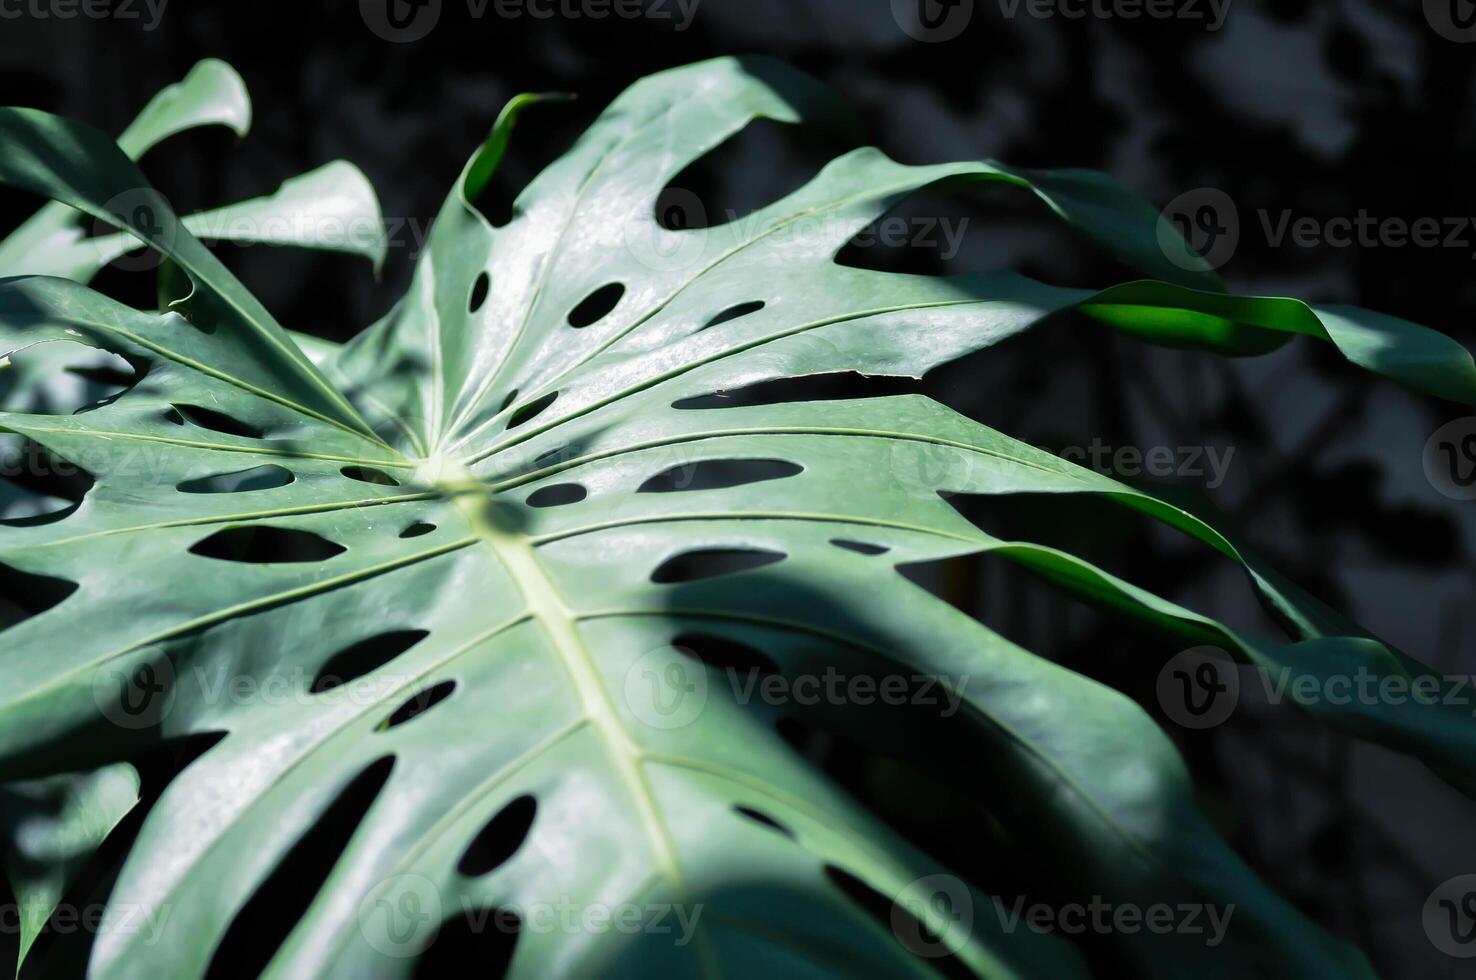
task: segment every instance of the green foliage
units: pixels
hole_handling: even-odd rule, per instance
[[[96,482],[79,505],[0,528],[0,564],[35,614],[6,629],[0,651],[0,771],[17,803],[62,795],[84,831],[33,846],[15,886],[55,903],[65,873],[119,816],[119,767],[159,740],[225,733],[171,783],[145,818],[109,897],[114,906],[168,911],[160,931],[101,931],[89,970],[106,977],[199,976],[226,957],[290,976],[408,976],[437,925],[464,910],[516,910],[525,918],[511,955],[515,975],[931,974],[941,952],[977,976],[1087,976],[1084,953],[1065,938],[1010,926],[995,898],[897,831],[795,747],[796,725],[888,760],[921,777],[919,808],[1004,799],[978,833],[1035,861],[1031,888],[1057,899],[1234,906],[1221,946],[1194,936],[1117,931],[1095,953],[1142,977],[1343,976],[1369,973],[1361,954],[1315,927],[1248,870],[1199,813],[1180,757],[1149,717],[1128,699],[1016,646],[900,577],[897,566],[993,550],[1088,600],[1265,669],[1321,679],[1359,669],[1406,680],[1431,673],[1282,581],[1206,515],[1083,469],[916,396],[721,406],[713,393],[834,371],[913,377],[1074,310],[1150,341],[1229,354],[1263,353],[1301,334],[1331,344],[1355,365],[1443,397],[1476,402],[1476,364],[1449,338],[1387,315],[1230,294],[1144,203],[1095,173],[1017,170],[992,161],[905,167],[866,147],[838,157],[803,188],[750,216],[703,229],[667,230],[654,219],[658,193],[681,170],[757,117],[848,131],[849,116],[811,80],[767,60],[715,60],[638,81],[517,198],[511,222],[494,229],[470,203],[500,160],[525,96],[508,108],[443,205],[406,297],[345,347],[305,351],[197,240],[207,218],[177,218],[155,194],[147,215],[109,203],[150,194],[130,156],[182,125],[245,122],[220,68],[199,69],[120,140],[35,110],[0,109],[0,181],[53,199],[27,233],[55,250],[0,248],[20,277],[0,281],[0,326],[16,366],[49,349],[92,347],[124,359],[139,375],[121,394],[67,415],[44,373],[12,386],[0,427],[87,471]],[[833,254],[910,193],[941,183],[1024,188],[1075,231],[1151,278],[1098,291],[1052,287],[1006,271],[924,278],[840,266]],[[1245,636],[1056,549],[994,538],[966,521],[941,494],[1087,493],[1198,538],[1238,565],[1290,634],[1281,644]],[[1467,716],[1433,704],[1308,704],[1324,723],[1406,752],[1467,793],[1476,787],[1476,730]],[[752,666],[782,677],[939,677],[960,700],[953,712],[859,703],[771,704],[728,683]],[[82,284],[117,251],[81,243],[71,209],[140,238],[165,256],[161,311],[132,311]],[[691,930],[539,929],[529,913],[563,901],[583,909],[685,909]],[[298,843],[347,811],[353,818],[318,891],[293,898],[272,882],[305,859]],[[260,214],[330,206],[312,174],[273,198],[236,206]],[[291,906],[296,926],[280,937],[247,932],[256,903]],[[368,191],[331,207],[377,214]]]

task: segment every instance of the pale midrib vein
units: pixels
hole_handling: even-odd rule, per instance
[[[499,452],[642,391],[650,389],[695,370],[720,361],[808,331],[842,323],[901,312],[976,304],[991,301],[975,298],[955,300],[944,300],[869,309],[808,322],[768,334],[745,343],[726,348],[678,366],[653,377],[641,379],[637,384],[621,389],[570,414],[529,430],[472,456],[466,463],[471,465]]]
[[[484,513],[485,501],[476,495],[459,495],[457,505],[479,538],[486,543],[512,579],[535,621],[541,626],[574,686],[585,716],[589,718],[639,814],[654,859],[671,885],[678,903],[686,904],[688,889],[675,848],[642,763],[645,752],[625,727],[578,628],[579,617],[568,605],[538,560],[529,540],[516,532],[505,532],[494,525]],[[719,976],[717,964],[706,938],[698,933],[698,953],[706,975]]]
[[[582,181],[553,245],[545,254],[545,260],[516,329],[497,365],[487,373],[486,379],[477,387],[461,409],[456,412],[447,431],[454,431],[476,407],[500,377],[507,364],[511,361],[558,257],[558,249],[568,234],[585,196],[597,176],[611,159],[638,137],[650,126],[663,119],[678,107],[706,90],[700,87],[690,91],[642,122],[608,149]]]
[[[504,492],[580,466],[640,451],[708,439],[751,436],[826,435],[885,439],[900,442],[915,442],[958,449],[998,459],[1053,475],[1076,479],[1085,485],[1088,481],[1074,473],[1056,469],[1002,452],[958,441],[912,433],[840,427],[806,426],[786,426],[745,429],[710,430],[647,441],[579,457],[491,485],[494,492]]]

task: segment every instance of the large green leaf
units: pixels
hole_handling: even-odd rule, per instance
[[[32,342],[71,339],[122,355],[143,375],[124,395],[75,415],[4,413],[0,425],[89,470],[97,484],[75,510],[0,531],[0,561],[36,613],[4,633],[0,777],[34,778],[116,762],[161,738],[226,733],[177,777],[148,815],[109,901],[171,912],[160,935],[108,931],[97,938],[90,967],[97,976],[201,975],[213,963],[280,976],[407,976],[441,921],[497,907],[521,916],[511,966],[516,975],[929,974],[941,948],[978,976],[1086,976],[1082,953],[1064,938],[1010,925],[1008,903],[899,832],[795,746],[805,729],[893,760],[989,812],[979,833],[1030,856],[1034,891],[1058,899],[1234,908],[1221,941],[1137,931],[1093,937],[1093,952],[1137,976],[1366,976],[1361,954],[1322,933],[1249,871],[1198,812],[1183,765],[1165,735],[1127,698],[1028,653],[902,579],[897,566],[993,549],[1075,592],[1187,637],[1213,639],[1258,666],[1324,675],[1357,666],[1414,677],[1426,669],[1346,624],[1267,570],[1203,516],[1069,464],[917,397],[723,406],[713,394],[761,382],[838,371],[914,376],[1076,308],[1159,342],[1250,354],[1302,333],[1332,342],[1358,365],[1446,396],[1470,397],[1476,370],[1461,347],[1412,323],[1278,300],[1230,297],[1183,253],[1166,262],[1153,210],[1096,175],[1019,171],[990,162],[908,168],[866,148],[839,157],[803,188],[750,216],[700,230],[666,231],[654,218],[657,196],[675,175],[756,117],[845,128],[847,117],[808,79],[768,61],[719,59],[639,81],[517,199],[510,223],[494,229],[468,202],[504,150],[515,111],[506,112],[443,206],[407,297],[390,316],[315,365],[183,227],[133,228],[192,278],[195,294],[169,314],[135,312],[62,278],[0,282],[0,321]],[[910,193],[937,183],[1026,187],[1071,227],[1157,281],[1093,292],[1052,287],[1003,271],[934,279],[839,266],[834,253]],[[1234,562],[1293,631],[1289,644],[1254,641],[1060,552],[982,533],[939,493],[1095,493],[1205,540]],[[129,228],[104,202],[141,179],[127,157],[94,131],[32,111],[0,110],[0,177]],[[1473,722],[1435,707],[1311,707],[1329,723],[1405,750],[1469,791]],[[742,696],[745,665],[789,679],[939,677],[958,702],[909,711],[855,697],[784,703]],[[561,904],[646,917],[643,929],[546,927]],[[297,898],[278,878],[327,853],[321,888]],[[257,930],[261,902],[293,917],[280,937]],[[651,907],[677,906],[689,928],[651,929]],[[883,896],[877,919],[857,888]],[[324,838],[347,815],[352,833]]]
[[[20,953],[24,954],[68,884],[115,821],[137,798],[137,777],[125,762],[91,773],[70,774],[0,787],[9,819],[19,830],[0,850],[0,856],[22,907]],[[286,182],[274,195],[185,217],[183,224],[200,238],[342,250],[371,260],[377,272],[386,255],[380,208],[372,188],[357,167],[338,161]],[[244,83],[229,65],[209,58],[196,65],[183,81],[158,93],[119,138],[119,146],[135,160],[174,135],[202,126],[223,125],[244,137],[251,122],[251,107]],[[0,358],[0,409],[56,412],[96,402],[118,387],[108,382],[127,366],[111,355],[70,342],[35,347],[18,363]],[[79,211],[51,201],[0,243],[0,276],[45,273],[88,283],[104,266],[141,245],[133,236],[120,233],[90,238]],[[65,501],[33,493],[0,476],[0,519],[26,519],[65,505]],[[8,466],[22,461],[11,436],[0,437],[0,456]],[[299,336],[299,344],[315,344],[321,357],[334,345]],[[0,345],[14,339],[0,324]],[[40,837],[37,826],[55,827]]]

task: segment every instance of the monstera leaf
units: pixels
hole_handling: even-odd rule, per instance
[[[1069,464],[917,396],[837,400],[722,395],[766,382],[834,372],[913,376],[1074,310],[1155,341],[1231,353],[1263,352],[1301,333],[1331,343],[1355,364],[1447,397],[1476,401],[1476,364],[1451,340],[1389,316],[1229,294],[1144,204],[1096,174],[1015,170],[990,161],[910,168],[865,148],[838,157],[803,188],[748,217],[701,229],[667,230],[654,213],[660,193],[684,168],[756,118],[845,129],[848,116],[810,80],[769,61],[723,59],[647,77],[619,97],[575,146],[517,197],[509,223],[493,228],[470,203],[506,150],[513,121],[539,97],[515,100],[455,185],[401,305],[342,349],[311,359],[162,204],[147,226],[106,203],[145,182],[123,152],[95,130],[31,110],[0,110],[0,178],[117,225],[165,253],[194,289],[165,313],[135,312],[63,278],[19,278],[0,283],[0,322],[24,338],[13,359],[50,340],[88,344],[124,358],[137,375],[124,393],[74,414],[4,413],[0,426],[87,470],[95,482],[79,504],[0,529],[0,574],[29,617],[5,630],[0,648],[0,778],[33,779],[125,761],[163,740],[218,739],[169,783],[144,820],[107,900],[158,927],[101,929],[89,957],[97,976],[396,976],[464,969],[520,975],[1085,975],[1342,977],[1370,973],[1360,953],[1317,929],[1248,870],[1201,816],[1172,743],[1129,699],[1021,649],[902,578],[898,566],[992,550],[1099,604],[1293,678],[1360,670],[1407,679],[1431,674],[1279,578],[1205,515]],[[840,247],[915,190],[942,184],[1024,188],[1081,235],[1154,278],[1097,292],[1051,287],[1005,271],[935,279],[839,266]],[[1242,635],[1055,549],[992,537],[961,516],[944,494],[1089,493],[1199,538],[1239,565],[1290,634],[1281,644]],[[1216,930],[1114,930],[1085,944],[1025,927],[1009,895],[950,866],[948,842],[913,840],[816,759],[829,745],[892,764],[919,806],[977,812],[980,840],[1030,865],[1029,893],[1052,900],[1210,909]],[[1409,753],[1467,792],[1476,786],[1476,725],[1441,705],[1308,705],[1325,722]]]
[[[386,245],[377,197],[363,174],[351,164],[337,161],[285,182],[275,194],[184,217],[183,225],[196,236],[211,240],[284,245],[343,252],[369,259],[377,271],[384,261]],[[88,284],[103,267],[143,247],[131,233],[88,234],[109,226],[53,201],[0,242],[0,276],[52,275]],[[209,58],[196,65],[181,82],[158,93],[118,139],[119,146],[135,160],[171,137],[198,127],[221,125],[244,137],[251,124],[251,104],[243,81],[229,65]],[[53,411],[59,406],[88,404],[111,392],[106,380],[120,367],[114,358],[70,345],[52,345],[0,369],[0,408]],[[145,188],[132,188],[108,204],[114,209],[136,211],[138,220],[151,221],[152,194]],[[20,507],[0,508],[0,517],[31,516]]]
[[[20,954],[25,955],[68,883],[106,834],[137,801],[138,777],[129,764],[119,763],[94,772],[59,775],[44,780],[0,787],[0,814],[10,830],[0,858],[18,900]],[[362,256],[379,268],[386,255],[380,210],[372,187],[357,168],[340,161],[288,181],[274,195],[186,217],[183,225],[202,238],[335,250]],[[116,356],[74,343],[37,346],[15,361],[0,360],[0,409],[60,413],[113,395],[132,371]],[[202,126],[221,125],[244,137],[251,123],[251,104],[243,81],[229,65],[209,58],[196,65],[181,82],[157,94],[119,138],[119,146],[135,160],[174,135]],[[143,246],[129,233],[91,235],[84,214],[52,201],[0,243],[0,276],[31,274],[63,276],[86,284],[106,265]],[[47,496],[0,476],[0,519],[24,519],[67,505],[65,500]],[[5,473],[34,464],[8,434],[0,437],[0,461]],[[148,199],[139,192],[112,202],[118,207],[145,206]],[[334,346],[311,338],[299,338],[324,354]],[[0,346],[17,339],[5,324],[0,324]]]

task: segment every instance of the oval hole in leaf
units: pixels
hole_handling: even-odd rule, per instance
[[[579,329],[592,325],[607,316],[616,306],[625,292],[625,284],[614,282],[596,289],[570,311],[567,318],[569,326]]]
[[[793,477],[803,472],[803,466],[787,461],[774,459],[722,459],[718,460],[705,460],[674,466],[646,480],[638,489],[639,493],[679,492],[728,488],[754,483]]]
[[[531,829],[537,810],[537,801],[532,795],[523,795],[508,803],[486,824],[467,847],[457,866],[458,873],[468,877],[478,877],[489,873],[510,859],[523,843]]]
[[[416,522],[405,528],[398,536],[403,539],[415,538],[430,533],[436,529],[436,525],[424,522]]]
[[[254,978],[262,975],[274,954],[306,912],[387,781],[395,763],[392,755],[375,760],[355,777],[321,813],[238,912],[213,955],[205,975],[208,980],[232,978]]]
[[[584,500],[587,496],[587,491],[585,487],[576,483],[563,483],[544,487],[529,495],[525,502],[530,506],[542,508],[567,505]]]
[[[322,561],[342,553],[348,549],[311,532],[267,526],[226,528],[194,544],[189,550],[193,554],[212,559],[254,564],[298,563]]]
[[[916,379],[861,375],[855,372],[832,372],[791,378],[777,378],[723,391],[680,399],[672,403],[673,408],[679,410],[699,410],[844,399],[883,397],[914,393],[922,391],[922,382]]]
[[[755,809],[740,805],[734,805],[734,811],[754,822],[772,829],[794,840],[795,835],[789,828],[775,819]]]
[[[401,485],[398,480],[380,470],[369,467],[359,466],[347,466],[340,470],[341,475],[356,481],[376,485],[396,487]]]
[[[940,937],[920,921],[908,910],[850,873],[827,863],[824,868],[825,875],[836,888],[887,931],[893,935],[902,947],[925,961],[943,976],[951,978],[973,978],[977,976],[942,945]],[[910,936],[921,945],[917,948],[908,942]]]
[[[515,401],[519,392],[518,389],[515,388],[508,392],[500,404],[498,411],[500,413],[507,410]]]
[[[496,908],[469,909],[441,923],[435,936],[416,964],[411,980],[443,980],[448,977],[473,976],[481,980],[497,980],[506,976],[515,950],[522,924],[520,917],[512,909]]]
[[[316,694],[333,689],[378,669],[414,646],[430,634],[424,630],[398,630],[375,635],[352,645],[331,656],[324,664],[311,686],[310,693]]]
[[[721,670],[742,673],[755,673],[765,676],[780,674],[779,667],[770,657],[754,648],[738,641],[703,633],[691,632],[678,635],[672,641],[672,646],[684,654],[698,660],[707,666]]]
[[[478,275],[472,286],[468,303],[468,314],[475,314],[485,303],[490,291],[490,275],[484,271]]]
[[[262,430],[236,419],[216,411],[198,406],[183,404],[173,404],[171,408],[186,421],[201,428],[229,435],[258,439],[263,437]]]
[[[781,553],[759,549],[701,549],[682,553],[667,559],[651,574],[651,580],[659,585],[687,582],[745,571],[782,561],[786,556]]]
[[[510,418],[507,424],[507,429],[512,429],[525,423],[544,411],[558,398],[558,392],[553,392],[537,399],[517,409]]]
[[[380,726],[380,730],[388,730],[404,724],[422,715],[451,695],[456,687],[456,681],[446,680],[418,692],[402,703]]]
[[[0,631],[57,606],[76,591],[79,587],[77,583],[64,579],[28,573],[4,564],[0,564]]]
[[[705,323],[700,329],[704,330],[739,318],[761,310],[766,306],[765,301],[751,301],[732,306],[724,310]]]
[[[268,464],[240,471],[224,473],[183,481],[175,487],[179,492],[193,494],[238,493],[277,488],[294,483],[295,477],[292,472],[276,464]]]
[[[830,543],[837,547],[864,555],[871,556],[883,554],[889,551],[889,547],[845,539],[831,539]]]

